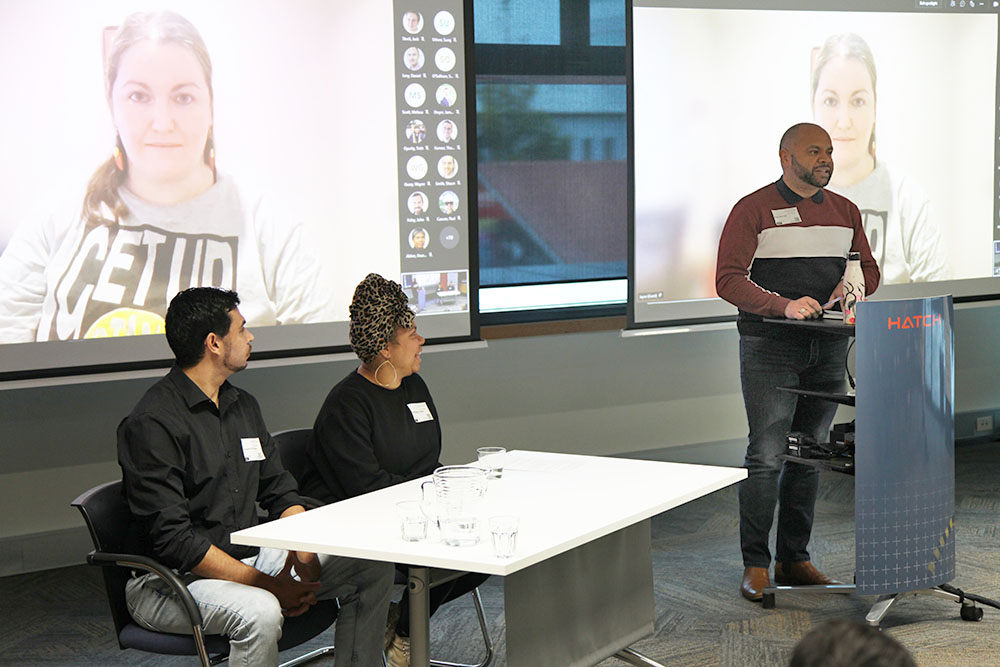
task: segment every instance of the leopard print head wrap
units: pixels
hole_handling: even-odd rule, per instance
[[[408,305],[408,300],[400,285],[377,274],[371,273],[357,286],[349,309],[350,315],[349,337],[352,349],[363,362],[368,363],[395,337],[397,328],[409,328],[413,326],[414,316]]]

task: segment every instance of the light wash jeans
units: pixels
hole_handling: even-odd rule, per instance
[[[818,469],[809,466],[780,460],[776,457],[787,452],[787,433],[794,431],[805,432],[821,442],[829,440],[829,428],[838,406],[830,401],[779,391],[777,387],[790,387],[827,392],[842,392],[845,388],[846,337],[824,338],[790,342],[759,337],[740,336],[740,351],[742,387],[749,428],[749,442],[744,465],[749,474],[739,487],[741,548],[744,566],[769,568],[771,561],[768,539],[777,504],[778,512],[775,560],[786,564],[810,560],[807,548],[811,534],[818,483]]]
[[[319,599],[339,598],[341,609],[335,625],[335,662],[336,666],[369,667],[381,665],[385,625],[393,578],[393,564],[332,556],[321,555],[321,587],[315,596]],[[204,633],[227,635],[230,639],[229,663],[238,667],[255,667],[279,664],[277,643],[282,631],[283,618],[277,597],[263,589],[223,580],[207,579],[190,574],[182,577],[197,603],[203,617]],[[189,635],[192,629],[182,606],[166,584],[157,575],[147,574],[126,582],[126,599],[133,619],[147,629]],[[243,562],[267,574],[276,575],[284,567],[287,551],[263,548],[256,557],[246,558]]]

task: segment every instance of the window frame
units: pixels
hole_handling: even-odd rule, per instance
[[[560,45],[507,44],[475,42],[475,84],[513,79],[536,78],[539,83],[561,83],[563,79],[592,79],[601,83],[627,85],[626,61],[628,46],[591,46],[590,0],[559,0],[560,24]],[[567,321],[596,318],[617,318],[626,314],[628,270],[626,251],[624,272],[620,275],[598,279],[557,281],[531,284],[543,287],[567,283],[582,285],[620,281],[625,284],[620,300],[583,306],[558,306],[538,307],[526,306],[522,309],[483,312],[480,297],[479,318],[481,326],[495,326],[525,323]],[[522,286],[514,283],[486,288],[478,280],[480,292]],[[622,210],[621,224],[627,225],[628,207]],[[627,3],[623,0],[623,21],[627,21]],[[626,114],[626,135],[630,131]],[[626,163],[631,157],[626,153]]]

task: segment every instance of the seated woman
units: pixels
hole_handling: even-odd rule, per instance
[[[362,363],[330,391],[316,419],[309,451],[314,467],[302,484],[302,493],[329,502],[334,502],[431,474],[440,465],[441,431],[435,406],[427,386],[417,373],[421,365],[420,353],[424,340],[416,331],[413,313],[399,284],[370,273],[356,288],[350,308],[350,343]],[[387,631],[387,659],[390,667],[409,664],[409,624],[408,595],[404,594],[399,606],[399,620],[391,619]],[[486,579],[488,575],[469,574],[434,588],[430,592],[430,614],[442,604],[472,590]]]

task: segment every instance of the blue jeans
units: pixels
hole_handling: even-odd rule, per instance
[[[315,596],[319,599],[339,598],[341,609],[335,625],[336,666],[370,667],[381,664],[385,624],[393,581],[393,564],[321,555],[321,587]],[[203,627],[206,634],[223,634],[230,638],[229,663],[240,667],[278,665],[278,643],[284,618],[276,596],[263,589],[224,580],[206,579],[189,574],[182,577],[197,603],[203,618]],[[157,575],[147,574],[127,581],[126,600],[133,619],[147,629],[180,634],[191,634],[191,628],[185,612],[166,584]],[[263,548],[256,557],[246,558],[243,562],[267,574],[274,575],[282,571],[287,551]]]
[[[843,337],[785,341],[760,337],[740,336],[741,381],[749,428],[749,442],[744,465],[749,475],[739,486],[741,549],[745,567],[769,567],[771,562],[768,540],[776,505],[778,509],[775,561],[791,563],[810,560],[807,548],[811,533],[818,482],[818,469],[808,466],[779,460],[777,456],[787,452],[787,433],[797,431],[809,434],[820,442],[828,441],[830,425],[838,406],[832,402],[779,391],[777,387],[794,387],[819,391],[842,392],[845,388],[845,365],[848,340]]]

